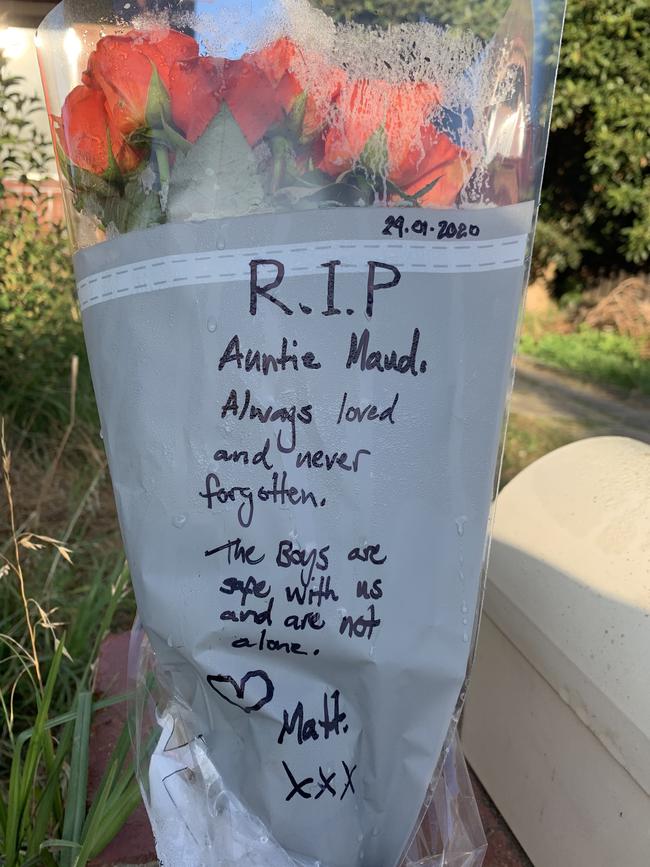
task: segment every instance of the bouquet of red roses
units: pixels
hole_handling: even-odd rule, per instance
[[[489,39],[431,21],[408,21],[387,2],[383,27],[337,21],[306,0],[138,1],[137,18],[129,3],[93,3],[63,0],[39,30],[39,52],[75,255],[77,291],[107,456],[142,626],[134,629],[142,726],[136,732],[141,783],[161,860],[172,867],[383,867],[420,864],[479,866],[484,849],[462,759],[451,750],[481,606],[489,524],[520,304],[527,273],[557,50],[557,27],[535,33],[527,0],[517,0]],[[541,16],[561,20],[563,0],[533,0]],[[478,0],[468,10],[486,17]]]
[[[433,115],[440,102],[439,88],[432,83],[350,78],[345,70],[283,37],[236,60],[199,55],[199,45],[192,37],[171,29],[133,30],[101,38],[90,56],[80,84],[68,94],[59,117],[54,117],[60,167],[73,192],[76,210],[96,217],[104,228],[120,232],[180,219],[229,216],[263,210],[369,205],[378,202],[446,208],[454,203],[471,170],[471,155],[436,126]]]

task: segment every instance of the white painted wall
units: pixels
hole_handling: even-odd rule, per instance
[[[31,28],[23,28],[2,26],[0,30],[0,49],[8,62],[7,70],[10,74],[21,76],[25,79],[23,89],[26,95],[37,95],[43,104],[43,110],[33,115],[33,119],[38,128],[49,138],[50,132],[47,116],[44,106],[44,96],[39,71],[34,40],[36,31]],[[55,175],[54,165],[52,162],[52,175]]]

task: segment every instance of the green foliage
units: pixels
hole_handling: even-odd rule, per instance
[[[71,355],[78,355],[81,359],[78,413],[88,419],[96,417],[80,323],[73,295],[74,287],[68,246],[62,226],[46,224],[39,217],[39,210],[43,205],[34,200],[11,208],[0,208],[0,327],[2,334],[2,348],[0,354],[0,414],[7,415],[20,425],[43,430],[54,421],[59,425],[68,414],[69,370]]]
[[[92,806],[88,808],[88,769],[91,718],[94,712],[124,698],[110,699],[93,703],[88,687],[91,660],[86,661],[84,673],[78,680],[71,711],[56,715],[67,652],[63,641],[59,642],[48,662],[39,662],[47,676],[42,686],[30,675],[34,706],[31,726],[14,737],[15,722],[8,710],[8,701],[14,707],[15,659],[22,663],[22,671],[33,672],[33,659],[17,650],[8,637],[2,634],[0,643],[12,653],[3,663],[0,685],[6,730],[10,735],[11,757],[8,773],[0,784],[0,857],[5,867],[83,867],[104,849],[140,801],[140,793],[129,757],[130,740],[126,728],[109,758],[104,775],[94,796]],[[115,610],[115,602],[97,613],[97,625],[104,628]],[[126,578],[121,576],[122,589]],[[119,601],[119,591],[113,597]]]
[[[139,801],[140,794],[129,757],[129,738],[125,730],[109,760],[103,779],[89,809],[88,765],[91,715],[108,702],[93,703],[90,687],[99,647],[116,614],[123,612],[128,578],[115,544],[114,521],[103,522],[108,541],[98,536],[99,486],[106,476],[105,463],[95,446],[96,420],[79,323],[73,301],[69,252],[62,228],[45,222],[42,211],[48,204],[39,191],[39,180],[47,161],[48,148],[32,123],[38,102],[21,94],[22,80],[9,76],[0,56],[0,417],[0,733],[0,862],[7,867],[80,867],[102,851]],[[2,184],[10,178],[28,187],[18,198]],[[78,568],[73,567],[67,542],[74,535]],[[29,504],[24,507],[16,500],[14,482]],[[81,374],[74,360],[69,379],[70,359],[82,355]],[[15,448],[13,457],[9,452],[8,423]],[[52,524],[41,530],[45,515]]]
[[[0,330],[2,334],[2,347],[0,355],[0,414],[10,415],[18,424],[42,427],[53,418],[59,421],[68,415],[68,372],[71,355],[76,354],[84,358],[82,337],[73,297],[73,281],[69,251],[62,226],[49,224],[42,216],[48,200],[39,192],[39,178],[46,166],[48,149],[34,125],[34,114],[42,108],[37,99],[22,94],[22,79],[8,75],[4,61],[0,53]],[[27,191],[18,198],[7,196],[3,181],[13,180],[28,184]],[[84,400],[79,409],[89,415],[94,413],[89,389],[81,389]],[[89,377],[84,359],[80,375],[84,381]]]
[[[11,177],[27,182],[38,178],[45,170],[51,150],[49,140],[36,130],[33,121],[34,114],[43,110],[41,103],[35,96],[25,95],[23,91],[23,78],[8,73],[6,60],[0,51],[0,205],[4,194],[3,179]]]
[[[537,241],[538,258],[543,262],[553,259],[561,270],[574,271],[582,266],[611,269],[618,265],[641,266],[650,259],[650,138],[647,133],[650,114],[650,9],[646,0],[569,0],[556,94]]]
[[[627,391],[638,391],[650,395],[650,359],[643,357],[641,345],[631,338],[614,333],[605,332],[582,326],[577,332],[564,334],[549,332],[536,337],[524,332],[521,339],[520,352],[593,381],[614,386]]]
[[[374,0],[321,0],[314,4],[339,20],[381,25],[391,22],[415,22],[426,20],[461,28],[468,28],[481,37],[489,40],[509,6],[509,0],[484,0],[480,3],[463,0]]]

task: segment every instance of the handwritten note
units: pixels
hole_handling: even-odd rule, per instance
[[[446,214],[422,211],[414,222],[395,215],[389,225],[381,209],[350,209],[160,227],[79,253],[76,263],[84,325],[118,507],[140,611],[166,679],[195,716],[195,737],[200,735],[227,786],[283,847],[307,864],[318,860],[328,867],[396,867],[430,783],[464,679],[472,639],[496,460],[532,212],[528,205],[457,216],[452,225],[471,228],[438,238]]]

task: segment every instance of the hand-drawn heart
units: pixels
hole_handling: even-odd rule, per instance
[[[208,675],[207,680],[212,689],[224,700],[247,713],[259,710],[271,700],[274,694],[274,686],[267,673],[261,670],[254,670],[246,673],[239,682],[229,675]],[[236,699],[244,703],[244,695],[247,683],[258,677],[264,684],[266,692],[264,696],[251,705],[241,704],[218,688],[215,684],[228,684],[233,688]]]

